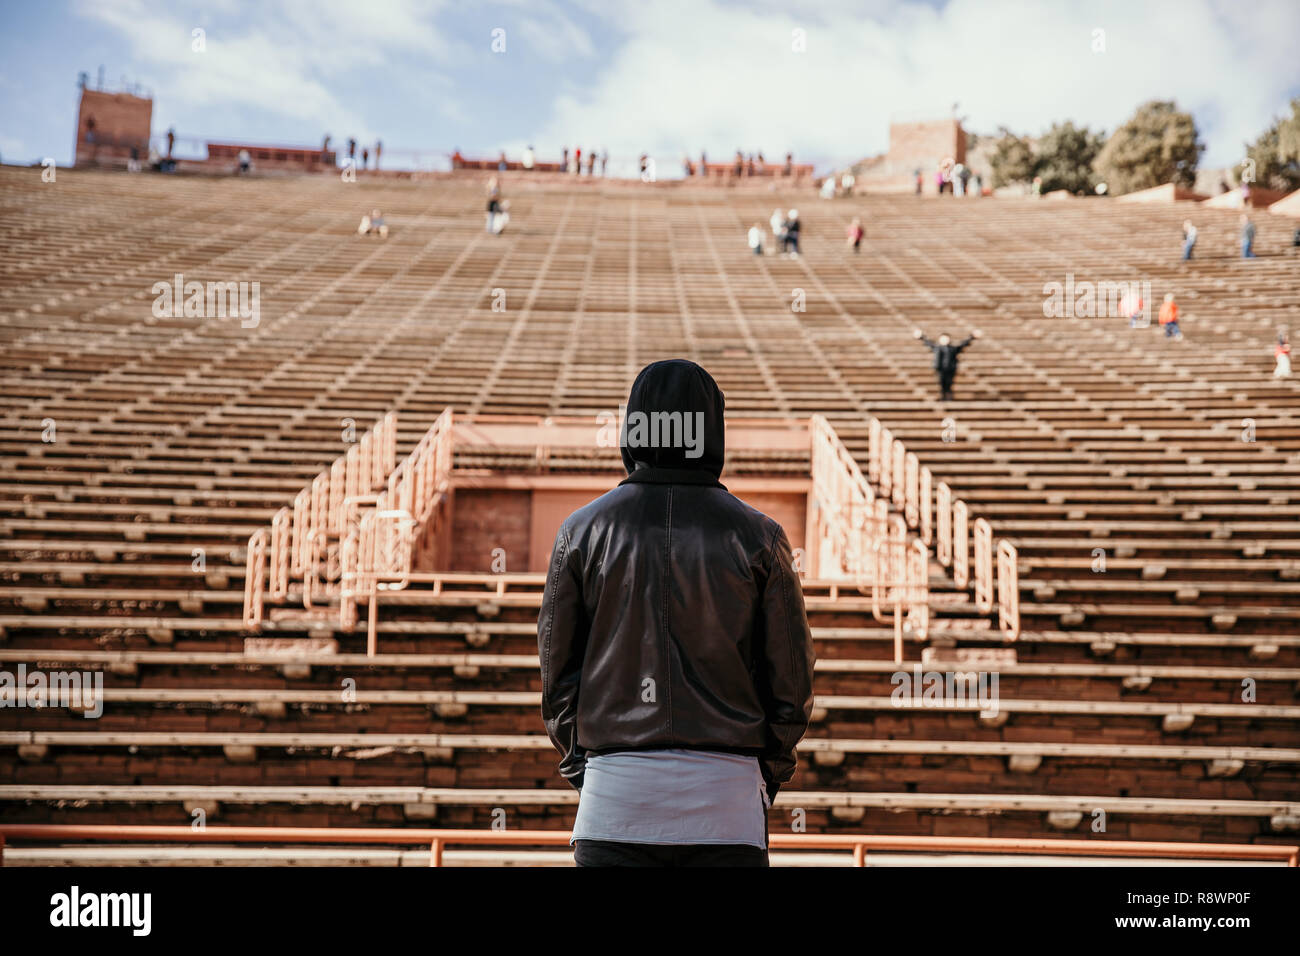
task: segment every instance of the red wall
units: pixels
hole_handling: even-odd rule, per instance
[[[504,549],[507,573],[544,572],[547,568],[554,539],[561,523],[572,512],[602,494],[603,490],[551,488],[461,488],[455,490],[451,537],[451,572],[492,572],[492,550]],[[794,548],[804,547],[806,514],[806,493],[779,491],[742,491],[738,497],[782,523]]]
[[[76,136],[75,162],[78,166],[90,163],[122,165],[130,158],[132,146],[136,148],[139,160],[147,161],[151,128],[152,100],[124,93],[111,93],[83,88],[79,106]],[[88,126],[87,119],[94,119],[95,143],[87,141]]]

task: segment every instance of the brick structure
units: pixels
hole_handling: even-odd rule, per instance
[[[148,156],[153,100],[126,93],[114,93],[83,88],[79,105],[74,155],[76,166],[95,165],[125,166],[132,157],[144,162]]]
[[[891,123],[889,152],[865,159],[851,167],[858,185],[875,191],[904,192],[914,189],[916,169],[920,169],[923,175],[923,192],[935,193],[934,171],[943,160],[950,158],[957,162],[966,163],[967,136],[958,119],[945,119],[922,122]]]
[[[306,147],[207,142],[208,159],[205,165],[225,170],[233,169],[238,163],[240,151],[247,151],[254,170],[261,171],[271,170],[297,172],[333,171],[337,168],[336,151]]]

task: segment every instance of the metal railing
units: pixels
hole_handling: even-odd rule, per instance
[[[450,519],[451,475],[453,464],[453,412],[447,407],[408,455],[390,475],[387,488],[372,501],[360,501],[349,513],[350,519],[340,557],[340,625],[349,630],[357,624],[359,602],[368,606],[367,653],[373,656],[377,651],[377,625],[378,601],[381,593],[400,590],[424,576],[419,569],[430,566],[440,533]]]
[[[873,616],[882,623],[894,624],[895,661],[903,661],[903,638],[908,631],[921,641],[927,637],[929,620],[928,550],[920,540],[909,535],[904,515],[891,514],[884,487],[879,498],[857,463],[824,417],[814,415],[810,420],[812,495],[818,522],[814,539],[819,545],[817,573],[821,578],[845,577],[854,582],[862,593],[871,593]],[[911,467],[898,444],[899,454],[871,461],[875,474],[889,476],[895,504],[903,506],[907,487],[920,481],[914,458]],[[890,440],[886,430],[881,440]]]
[[[452,462],[452,410],[446,408],[401,464],[396,463],[397,414],[391,411],[296,496],[292,508],[281,508],[268,528],[260,529],[249,538],[243,621],[250,630],[258,630],[265,619],[265,600],[284,601],[289,597],[291,581],[300,584],[303,607],[308,611],[338,599],[340,625],[348,630],[356,626],[358,602],[370,607],[370,648],[374,652],[376,602],[379,592],[406,588],[419,561],[435,543],[448,503]]]
[[[996,605],[1000,629],[1009,640],[1017,640],[1020,630],[1018,564],[1016,548],[1004,539],[995,544],[992,525],[981,517],[972,522],[969,506],[955,496],[946,481],[934,485],[931,469],[920,465],[919,459],[874,416],[869,421],[869,449],[868,476],[879,486],[881,495],[890,499],[904,516],[908,528],[915,529],[923,546],[933,545],[940,565],[950,568],[955,585],[960,588],[974,587],[976,606],[981,613],[991,613]]]
[[[447,846],[568,846],[571,834],[568,830],[501,830],[250,827],[129,826],[104,825],[0,825],[0,866],[4,861],[5,841],[58,842],[108,841],[196,844],[377,845],[430,847],[430,867],[442,867]],[[891,852],[1001,854],[1118,858],[1138,857],[1192,860],[1229,860],[1297,866],[1300,846],[1263,844],[1258,845],[1029,838],[1006,838],[837,834],[776,833],[769,836],[771,850],[851,850],[855,866],[865,866],[868,853]]]

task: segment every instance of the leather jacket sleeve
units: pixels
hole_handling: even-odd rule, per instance
[[[571,552],[568,531],[562,525],[556,537],[538,621],[538,641],[542,686],[542,715],[549,737],[561,755],[560,774],[577,789],[581,790],[586,762],[586,752],[577,744],[577,715],[581,675],[588,634],[581,578]]]
[[[775,797],[780,785],[792,778],[796,764],[795,747],[806,731],[813,707],[812,681],[815,657],[798,574],[794,569],[791,550],[785,531],[777,526],[768,551],[767,574],[762,595],[761,627],[755,649],[757,686],[767,719],[767,744],[760,758],[760,767],[770,800]]]

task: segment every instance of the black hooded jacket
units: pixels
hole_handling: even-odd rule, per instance
[[[933,356],[933,367],[937,372],[948,375],[956,373],[959,354],[975,340],[972,335],[959,343],[943,345],[933,342],[926,337],[921,338],[922,343],[932,350]]]
[[[628,476],[619,486],[567,517],[556,537],[538,623],[543,716],[549,736],[561,754],[560,773],[580,790],[588,754],[647,749],[696,749],[758,756],[770,797],[794,774],[796,745],[806,730],[812,708],[813,649],[800,584],[782,526],[731,495],[718,480],[725,459],[724,397],[706,371],[690,361],[670,360],[646,366],[633,384],[620,437]]]

